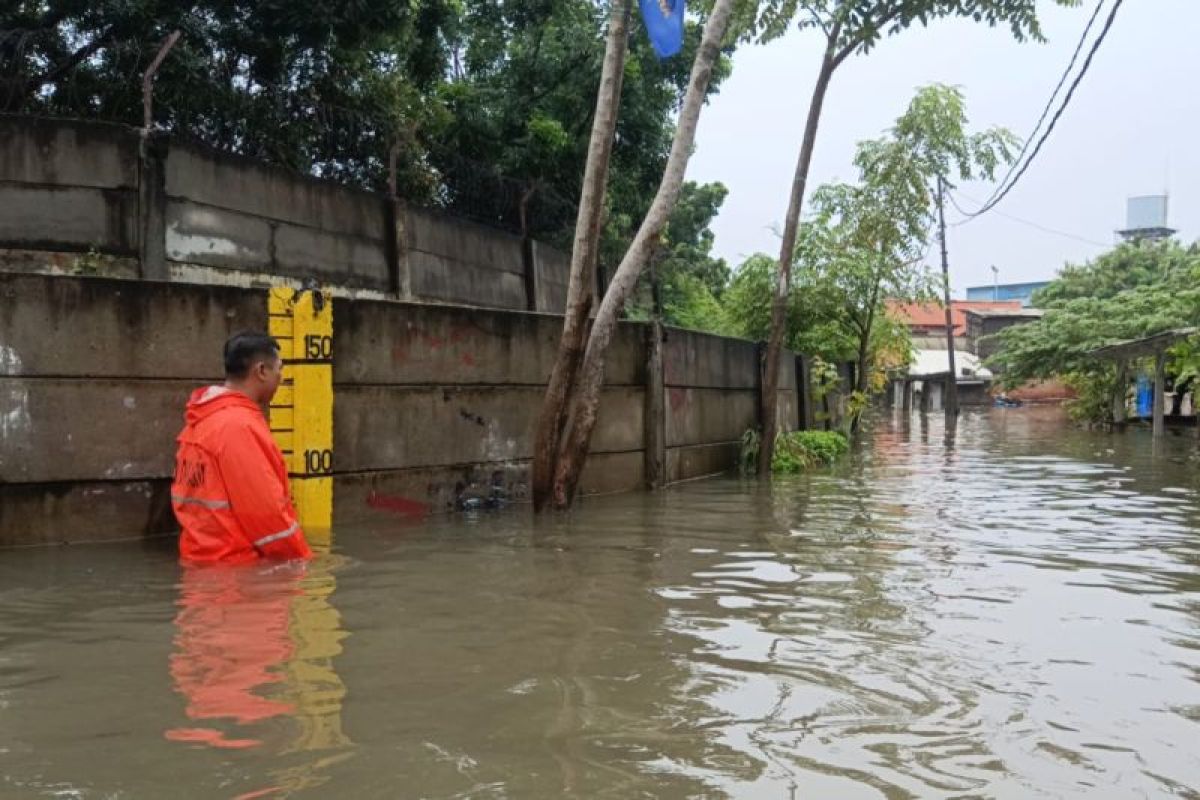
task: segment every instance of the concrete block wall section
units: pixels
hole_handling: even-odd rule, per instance
[[[0,116],[0,223],[0,248],[28,253],[42,251],[81,253],[91,250],[108,255],[132,256],[137,254],[138,142],[135,134],[122,126]]]
[[[334,287],[341,294],[562,313],[570,259],[541,243],[461,219],[391,201],[384,196],[301,175],[249,159],[152,136],[143,144],[137,131],[123,126],[0,115],[0,271],[101,274],[106,276],[263,287],[286,280],[296,285],[309,278]]]
[[[193,388],[219,380],[221,344],[236,330],[266,328],[266,291],[233,287],[0,273],[0,545],[96,540],[158,534],[175,530],[167,493],[185,400]],[[517,501],[526,497],[533,422],[556,349],[560,318],[549,315],[396,302],[337,299],[334,303],[335,523],[340,524],[374,515],[415,516],[502,494]],[[667,409],[668,479],[679,480],[726,470],[735,463],[737,440],[756,417],[755,345],[672,329],[667,340],[670,385],[664,395],[682,399]],[[623,322],[610,351],[599,423],[581,489],[586,493],[634,490],[645,484],[646,326]]]
[[[755,343],[696,332],[668,329],[664,346],[663,377],[666,399],[666,476],[669,483],[726,471],[736,463],[742,437],[746,430],[758,426],[760,382],[760,352]],[[786,350],[781,360],[780,372],[779,431],[793,430],[797,425],[795,360]]]

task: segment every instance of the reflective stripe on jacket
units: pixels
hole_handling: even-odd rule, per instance
[[[290,498],[286,465],[259,407],[246,395],[218,385],[194,391],[187,406],[185,427],[178,437],[175,476],[171,491],[174,512],[181,525],[180,558],[189,563],[243,563],[262,557],[289,559],[312,557]]]

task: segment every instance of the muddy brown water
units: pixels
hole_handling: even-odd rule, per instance
[[[837,467],[764,487],[732,478],[698,481],[659,493],[592,498],[569,517],[534,522],[523,508],[415,522],[390,517],[336,534],[335,547],[302,572],[286,567],[183,572],[162,542],[0,551],[0,797],[860,798],[1200,797],[1200,507],[1192,436],[1172,434],[1158,450],[1141,430],[1115,435],[1071,430],[1054,410],[998,409],[965,416],[953,447],[946,447],[940,420],[876,423],[861,449]]]

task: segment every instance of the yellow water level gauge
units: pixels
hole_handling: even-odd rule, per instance
[[[290,287],[275,287],[270,290],[268,304],[270,334],[279,342],[284,363],[283,381],[270,409],[270,427],[288,466],[292,492],[300,522],[310,541],[328,542],[332,524],[333,472],[333,306],[327,293],[314,290],[297,290]]]

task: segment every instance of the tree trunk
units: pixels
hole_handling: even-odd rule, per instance
[[[649,210],[604,294],[587,340],[587,347],[570,402],[567,428],[557,456],[552,499],[556,507],[567,508],[573,500],[587,455],[596,420],[608,346],[617,326],[618,318],[676,204],[693,146],[698,120],[731,15],[734,0],[717,0],[704,29],[702,40],[693,65],[688,88],[682,104],[669,158],[658,190]]]
[[[780,249],[776,290],[773,298],[771,323],[763,369],[762,417],[763,427],[759,455],[758,471],[762,477],[770,473],[777,426],[778,381],[782,347],[786,329],[787,303],[790,290],[791,270],[805,190],[823,104],[832,75],[838,63],[836,49],[836,30],[827,40],[827,46],[812,95],[800,152],[794,176]]]
[[[592,282],[597,261],[600,229],[607,178],[617,120],[627,47],[630,0],[613,0],[604,58],[575,230],[563,328],[558,350],[536,425],[531,474],[531,493],[535,510],[541,510],[550,498],[560,443],[565,422],[569,389],[574,383],[584,351],[588,315],[592,304]]]
[[[954,340],[953,318],[951,305],[944,209],[944,183],[940,175],[937,180],[937,198],[940,234],[941,263],[943,280],[944,303],[948,356],[948,371],[949,377],[945,385],[944,410],[948,420],[955,420],[959,412],[957,392],[957,373]]]

